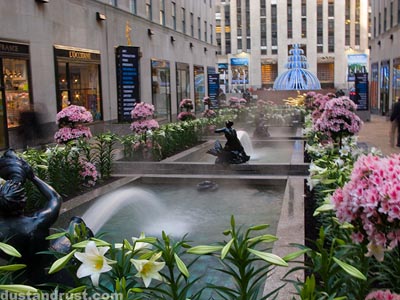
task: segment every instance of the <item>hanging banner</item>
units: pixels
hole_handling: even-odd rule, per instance
[[[231,83],[234,84],[247,84],[249,83],[248,76],[248,68],[249,62],[248,58],[231,58],[230,61],[232,78],[231,76]]]
[[[210,109],[214,109],[219,108],[219,106],[218,95],[220,86],[219,81],[219,74],[213,73],[215,74],[209,74],[207,75],[208,83],[208,97],[210,98],[211,106],[210,104]]]
[[[355,84],[356,98],[355,102],[357,105],[357,110],[360,111],[365,111],[369,109],[368,100],[368,73],[355,73]]]
[[[117,82],[118,113],[118,122],[127,122],[131,121],[131,112],[137,102],[140,102],[139,66],[139,47],[119,46],[116,50],[116,60]]]
[[[358,73],[368,73],[368,68],[367,70],[368,64],[368,55],[366,54],[348,54],[347,57],[347,62],[348,60],[347,67],[347,81],[350,82],[354,82],[355,80],[355,74]]]

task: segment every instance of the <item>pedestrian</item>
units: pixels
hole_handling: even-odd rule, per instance
[[[397,100],[397,101],[393,106],[392,112],[390,118],[391,123],[392,121],[391,132],[391,144],[393,138],[393,145],[394,143],[395,136],[394,131],[396,130],[394,130],[397,126],[397,137],[396,146],[399,147],[400,147],[400,96]]]

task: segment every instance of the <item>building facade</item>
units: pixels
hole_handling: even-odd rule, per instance
[[[400,0],[382,1],[371,0],[371,30],[370,53],[370,65],[371,69],[370,80],[370,90],[371,108],[383,115],[389,115],[393,104],[400,95],[400,4]]]
[[[11,147],[18,148],[18,134],[21,122],[20,113],[33,108],[39,114],[41,123],[45,125],[46,137],[44,142],[50,142],[56,129],[56,113],[69,104],[83,105],[92,112],[96,124],[111,122],[130,122],[130,110],[136,102],[142,101],[154,104],[159,122],[169,122],[176,119],[181,98],[190,98],[194,100],[196,113],[202,111],[202,100],[207,92],[207,74],[215,72],[216,61],[215,18],[215,0],[104,0],[100,1],[92,0],[0,0],[0,149]]]
[[[285,65],[287,61],[291,45],[300,44],[307,58],[309,65],[309,70],[319,78],[322,87],[334,88],[347,90],[351,88],[354,84],[351,74],[354,70],[350,67],[351,63],[361,61],[364,68],[368,63],[368,1],[360,0],[234,0],[218,0],[216,11],[216,34],[217,42],[220,47],[218,58],[218,68],[225,88],[231,90],[241,89],[249,87],[256,88],[271,88],[277,76],[286,70]]]

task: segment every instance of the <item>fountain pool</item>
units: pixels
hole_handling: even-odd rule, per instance
[[[58,222],[66,224],[71,216],[81,216],[93,231],[106,233],[107,239],[116,242],[134,236],[139,236],[142,231],[149,236],[160,236],[162,230],[178,239],[188,232],[188,238],[196,242],[196,244],[220,241],[224,230],[229,228],[230,216],[234,215],[238,224],[243,224],[247,226],[264,223],[271,224],[270,233],[274,234],[279,217],[286,180],[281,179],[259,180],[211,179],[219,185],[217,191],[199,191],[196,185],[206,179],[195,179],[183,178],[179,179],[147,177],[142,177],[129,184],[98,198],[67,211],[61,215]]]
[[[235,215],[236,224],[246,227],[253,225],[265,223],[270,224],[268,231],[263,233],[276,234],[286,186],[286,179],[254,179],[212,178],[211,180],[219,185],[216,191],[201,191],[197,190],[197,184],[207,179],[204,178],[173,178],[141,177],[128,184],[93,200],[65,212],[59,218],[58,225],[64,228],[71,216],[82,216],[88,226],[98,233],[105,233],[104,239],[111,242],[120,242],[125,238],[138,237],[142,231],[148,236],[155,236],[160,237],[163,230],[177,241],[187,233],[187,238],[192,246],[219,242],[227,238],[221,233],[230,227],[230,216]],[[205,281],[215,284],[231,284],[223,279],[220,272],[215,271],[215,261],[206,256],[201,258],[191,271],[194,276],[206,274],[200,283]],[[203,296],[208,298],[220,299],[215,295],[211,295],[211,291],[206,291]]]

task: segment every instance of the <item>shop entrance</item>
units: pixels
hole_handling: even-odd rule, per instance
[[[6,119],[7,121],[6,114],[6,107],[4,99],[6,99],[5,96],[5,89],[3,80],[4,76],[2,70],[3,70],[1,58],[0,60],[0,149],[5,149],[8,145],[8,135],[7,124]]]

